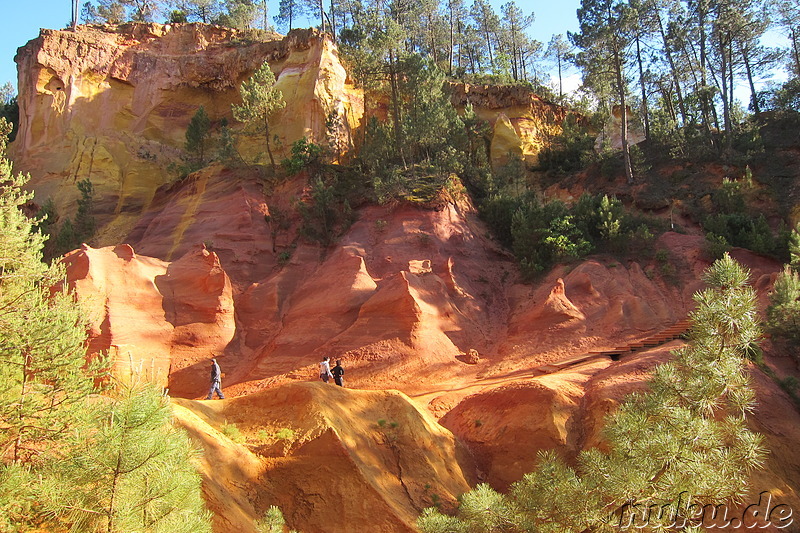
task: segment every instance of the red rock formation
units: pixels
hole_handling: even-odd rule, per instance
[[[90,321],[90,352],[109,352],[116,376],[126,380],[132,370],[166,385],[178,379],[178,393],[199,395],[207,384],[205,358],[224,350],[234,335],[232,296],[230,283],[215,254],[204,249],[188,255],[171,264],[149,257],[137,255],[129,245],[96,249],[85,245],[65,257],[68,284],[86,310]]]

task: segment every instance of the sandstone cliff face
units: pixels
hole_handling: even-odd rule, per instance
[[[19,50],[16,59],[19,71],[20,132],[11,150],[17,169],[31,174],[38,203],[52,196],[61,215],[72,215],[78,193],[74,183],[89,177],[95,186],[95,212],[102,226],[99,245],[120,242],[141,212],[151,205],[157,187],[175,178],[164,170],[181,157],[188,121],[202,104],[215,123],[224,118],[233,124],[230,106],[238,100],[238,86],[266,59],[276,74],[276,85],[283,93],[287,106],[271,118],[271,129],[281,140],[278,157],[286,154],[293,141],[305,136],[315,143],[327,144],[326,119],[334,112],[339,118],[332,134],[343,157],[353,146],[354,131],[362,121],[363,97],[351,84],[331,41],[312,30],[298,30],[285,37],[270,35],[254,38],[254,34],[203,24],[128,24],[114,27],[83,26],[77,32],[46,30]],[[242,141],[240,149],[248,160],[256,160],[264,150],[262,138]]]
[[[97,249],[85,245],[65,257],[68,283],[85,309],[90,320],[90,352],[109,354],[115,376],[126,381],[133,371],[166,386],[176,375],[200,391],[208,385],[207,358],[223,351],[232,339],[235,331],[231,285],[215,254],[204,249],[196,249],[172,264],[138,254],[127,244]]]
[[[510,153],[523,159],[530,164],[535,164],[538,160],[538,155],[541,150],[549,145],[550,139],[561,132],[561,126],[568,110],[563,107],[544,100],[527,88],[520,86],[497,86],[461,84],[452,84],[452,103],[460,109],[471,103],[477,116],[489,122],[492,129],[490,152],[493,166],[504,165],[508,160]]]

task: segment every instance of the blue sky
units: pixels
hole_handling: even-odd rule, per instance
[[[17,83],[16,66],[13,60],[17,48],[39,35],[39,28],[64,28],[70,20],[70,0],[4,0],[3,15],[0,19],[0,86],[10,81],[16,88]],[[576,10],[581,0],[564,0],[557,2],[542,2],[535,6],[533,0],[517,0],[517,5],[526,13],[534,12],[536,19],[529,34],[546,45],[553,33],[564,33],[577,30]],[[278,0],[268,0],[270,19],[277,13]],[[499,14],[501,4],[509,0],[491,0]]]

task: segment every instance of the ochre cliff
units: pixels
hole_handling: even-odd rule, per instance
[[[331,42],[308,30],[264,42],[250,34],[206,25],[86,27],[77,32],[46,30],[19,52],[21,129],[13,150],[17,169],[31,172],[38,202],[53,196],[60,214],[72,214],[76,181],[89,177],[96,186],[96,215],[103,229],[98,240],[66,255],[68,283],[90,316],[90,352],[108,352],[120,379],[138,371],[170,388],[177,421],[205,451],[200,463],[205,498],[214,515],[215,532],[254,531],[254,523],[270,505],[280,505],[290,526],[305,531],[414,531],[414,519],[424,507],[437,504],[451,510],[459,494],[483,480],[503,490],[534,467],[538,450],[556,449],[571,461],[581,449],[600,445],[603,419],[627,393],[641,389],[654,365],[667,360],[682,341],[630,354],[615,362],[605,356],[550,375],[534,375],[535,368],[596,349],[644,339],[685,318],[707,262],[702,255],[703,236],[666,233],[654,245],[669,252],[678,280],[663,280],[655,259],[624,260],[599,254],[571,267],[559,266],[534,284],[522,283],[514,258],[493,241],[463,189],[452,186],[434,206],[405,203],[356,206],[354,220],[331,246],[323,247],[302,238],[297,203],[308,201],[308,177],[304,172],[265,189],[258,169],[231,169],[215,163],[177,182],[164,168],[181,157],[186,124],[201,104],[216,122],[228,117],[240,82],[267,58],[289,103],[273,120],[283,148],[302,136],[326,143],[326,119],[332,111],[345,118],[336,134],[349,151],[363,110],[363,99],[350,83]],[[455,89],[454,104],[469,105],[492,125],[491,153],[497,165],[514,152],[532,163],[566,112],[521,88],[460,87]],[[772,455],[753,479],[753,490],[770,490],[785,502],[799,506],[798,416],[787,395],[755,367],[752,372],[760,405],[751,425],[765,434]],[[780,264],[736,249],[735,258],[750,268],[762,306]],[[318,382],[318,361],[324,356],[343,360],[347,390]],[[207,402],[209,356],[219,359],[227,400]],[[256,139],[241,144],[245,157],[255,158]],[[286,226],[272,226],[279,212],[288,213]]]
[[[522,158],[529,164],[538,163],[538,155],[544,148],[549,147],[552,137],[560,133],[563,121],[569,111],[565,107],[546,101],[526,87],[520,85],[500,86],[461,84],[451,84],[452,102],[458,108],[462,109],[470,104],[478,117],[488,122],[491,128],[490,145],[490,155],[493,165],[498,166],[508,162],[510,154]]]
[[[99,244],[114,244],[122,240],[141,213],[149,207],[158,187],[177,178],[166,170],[171,163],[178,163],[183,152],[186,129],[192,116],[202,105],[215,125],[224,118],[234,126],[230,105],[239,101],[238,86],[267,60],[277,77],[276,87],[282,92],[287,107],[271,116],[271,132],[278,137],[277,158],[287,155],[291,143],[303,137],[326,146],[331,133],[343,156],[353,148],[354,130],[359,126],[363,112],[363,97],[352,85],[331,40],[312,30],[296,30],[285,37],[200,24],[130,24],[115,26],[82,26],[76,31],[42,30],[40,36],[18,50],[20,131],[11,151],[17,170],[30,173],[38,204],[52,196],[59,214],[72,216],[78,191],[74,183],[88,177],[95,186],[95,214],[101,226]],[[250,163],[262,156],[263,139],[249,138],[240,143],[239,150]],[[339,117],[333,132],[328,131],[325,123],[333,112]]]

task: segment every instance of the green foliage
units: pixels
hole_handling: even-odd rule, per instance
[[[224,121],[220,128],[220,134],[216,157],[220,161],[230,165],[241,161],[241,158],[238,153],[235,146],[235,138],[231,129],[227,126],[227,122]]]
[[[211,122],[203,106],[200,106],[190,121],[185,134],[185,149],[190,155],[191,161],[190,165],[192,171],[201,168],[206,165],[211,139]]]
[[[250,30],[256,17],[257,11],[256,3],[251,0],[224,0],[225,9],[213,21],[213,23],[242,30]]]
[[[526,276],[532,276],[545,271],[556,262],[567,261],[581,257],[595,249],[607,247],[614,250],[640,254],[649,249],[654,238],[649,225],[638,220],[625,211],[621,203],[614,197],[583,195],[570,207],[559,201],[543,203],[532,192],[519,196],[504,192],[491,195],[481,205],[481,215],[499,241],[513,250]]]
[[[716,260],[721,258],[730,251],[731,247],[727,240],[724,236],[709,232],[705,234],[704,248],[704,252],[707,258],[711,260]]]
[[[762,91],[758,96],[760,100],[762,109],[778,111],[786,113],[795,113],[800,112],[800,77],[795,76],[779,87],[771,90]]]
[[[485,135],[489,134],[485,122],[478,119],[469,107],[460,118],[450,101],[450,96],[444,91],[445,77],[436,65],[413,53],[394,66],[402,72],[395,90],[393,111],[390,122],[382,123],[373,117],[366,123],[365,140],[359,155],[359,164],[364,172],[372,176],[375,195],[380,204],[397,199],[429,200],[448,184],[450,173],[465,173],[469,175],[468,184],[485,194],[486,160]]]
[[[129,21],[144,22],[153,22],[160,13],[164,3],[150,0],[93,0],[84,2],[81,17],[84,22],[96,24],[117,23]]]
[[[715,193],[713,197],[713,203],[717,210],[725,214],[742,213],[746,212],[746,207],[745,198],[743,194],[744,182],[732,179],[724,178],[720,187]]]
[[[280,510],[277,506],[270,506],[264,517],[255,524],[256,531],[260,533],[283,533],[285,524],[285,520]]]
[[[417,524],[424,533],[488,531],[533,531],[548,532],[610,530],[625,516],[652,505],[663,506],[718,504],[745,494],[750,472],[761,464],[764,454],[760,436],[747,429],[746,415],[753,410],[754,398],[743,356],[759,335],[755,291],[747,285],[748,272],[727,255],[712,265],[703,276],[709,288],[695,295],[697,310],[693,313],[690,344],[674,353],[673,361],[655,367],[648,391],[628,396],[616,412],[608,417],[603,432],[607,446],[580,452],[574,468],[550,451],[539,454],[538,468],[513,485],[506,496],[483,484],[462,496],[457,517],[446,517],[434,509],[425,509]],[[667,528],[674,515],[686,517],[687,506],[662,515],[652,514],[648,525],[651,529]]]
[[[120,388],[110,403],[101,402],[87,410],[86,425],[71,434],[69,453],[49,465],[47,478],[43,487],[47,492],[42,504],[49,513],[78,530],[119,532],[142,531],[163,532],[211,532],[210,513],[205,510],[200,491],[201,479],[193,464],[196,455],[185,431],[173,426],[169,401],[155,385],[135,383]]]
[[[615,198],[609,198],[606,194],[601,199],[597,214],[599,219],[598,226],[599,233],[601,238],[607,241],[615,239],[620,235],[623,212],[622,204]]]
[[[200,497],[200,477],[193,468],[186,435],[171,426],[168,400],[154,387],[125,388],[113,399],[97,396],[105,379],[106,358],[97,356],[86,361],[86,315],[70,293],[57,290],[64,281],[64,266],[56,261],[50,266],[42,262],[43,235],[34,229],[41,221],[27,218],[20,209],[32,196],[22,191],[26,176],[12,175],[10,163],[0,153],[0,361],[0,387],[4,391],[0,399],[0,529],[6,531],[53,530],[128,532],[133,531],[210,532],[210,524]],[[81,190],[91,197],[88,180]]]
[[[789,233],[787,246],[790,257],[790,264],[793,270],[800,273],[800,223],[798,223],[794,229]]]
[[[56,286],[63,280],[64,268],[57,263],[49,267],[42,262],[43,235],[33,229],[39,221],[27,218],[20,209],[33,196],[21,190],[28,177],[11,173],[11,163],[0,154],[0,312],[0,387],[4,392],[0,400],[0,458],[7,457],[18,463],[32,463],[38,454],[49,445],[64,438],[76,422],[74,409],[90,394],[96,391],[92,378],[99,372],[99,361],[85,370],[85,315],[70,294],[58,292],[51,296],[51,287]]]
[[[83,243],[89,241],[94,234],[96,226],[94,218],[92,214],[94,190],[91,180],[87,179],[78,182],[77,187],[81,196],[77,201],[78,207],[74,223],[70,217],[65,219],[55,236],[55,255],[61,255],[77,248]],[[48,218],[52,215],[53,223],[55,219],[55,209],[52,203],[45,205]],[[52,226],[48,228],[52,232]]]
[[[429,162],[440,167],[444,171],[456,171],[457,162],[441,156],[446,154],[448,146],[463,150],[467,145],[464,124],[457,114],[450,101],[449,95],[444,92],[443,87],[445,79],[444,73],[433,63],[416,54],[407,57],[401,66],[404,74],[399,85],[401,95],[402,137],[401,154],[411,162]]]
[[[323,153],[323,148],[316,144],[308,141],[306,136],[292,143],[291,152],[291,157],[283,160],[281,164],[290,175],[296,174],[308,167],[314,175],[317,172],[321,163],[320,159]]]
[[[233,442],[241,444],[245,442],[245,437],[242,433],[240,429],[236,425],[225,422],[220,428],[220,431]]]
[[[333,184],[328,185],[321,178],[317,178],[311,183],[310,202],[298,202],[298,209],[303,220],[300,232],[306,237],[321,244],[326,247],[332,244],[335,240],[352,222],[352,212],[347,199],[341,199]]]
[[[282,428],[276,432],[275,436],[279,439],[290,440],[294,439],[295,435],[294,429],[286,428]]]
[[[572,113],[568,113],[562,122],[562,129],[561,133],[553,137],[550,146],[542,150],[539,155],[539,167],[544,170],[553,170],[563,172],[571,172],[585,168],[594,158],[594,137],[589,133],[586,121]]]
[[[264,136],[267,150],[272,168],[276,167],[270,144],[270,137],[269,118],[272,113],[284,108],[286,104],[283,98],[282,92],[274,88],[275,82],[275,77],[268,63],[264,62],[249,79],[244,81],[239,90],[242,101],[241,105],[232,104],[233,115],[236,120],[244,123],[254,131]]]
[[[75,223],[77,235],[82,241],[86,241],[94,234],[96,226],[94,218],[92,215],[93,205],[94,189],[89,177],[77,183],[77,187],[81,195],[77,201],[78,207],[76,214]]]
[[[800,341],[800,275],[787,265],[775,281],[772,293],[770,295],[770,304],[767,309],[766,329],[774,337],[790,346],[796,346]]]
[[[8,126],[0,126],[0,136],[4,143],[7,136],[9,142],[14,141],[19,125],[19,107],[17,98],[14,94],[14,90],[10,83],[6,83],[3,87],[0,87],[0,121],[5,121]],[[5,147],[0,145],[0,152],[4,153]]]
[[[719,213],[705,217],[702,225],[707,234],[707,241],[722,243],[721,238],[729,245],[745,248],[764,255],[775,255],[778,251],[778,244],[763,214],[755,217],[742,213],[735,213],[729,214]]]

